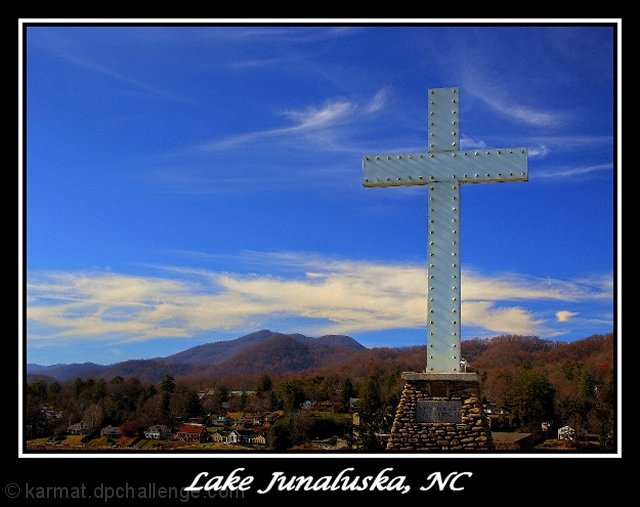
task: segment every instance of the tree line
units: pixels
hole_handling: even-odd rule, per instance
[[[220,414],[226,411],[256,414],[280,410],[283,414],[268,431],[271,448],[282,449],[303,445],[311,439],[337,436],[352,439],[354,434],[349,417],[315,417],[303,407],[304,401],[331,402],[338,412],[346,413],[357,411],[361,422],[353,446],[373,450],[380,449],[380,434],[389,433],[402,388],[401,371],[414,370],[424,361],[424,347],[416,347],[400,352],[389,353],[371,352],[370,360],[334,371],[329,369],[293,374],[261,374],[203,379],[175,379],[168,373],[157,383],[144,382],[136,378],[80,379],[64,383],[42,379],[30,381],[25,388],[25,438],[57,437],[65,433],[69,425],[81,421],[92,431],[110,424],[122,426],[133,435],[154,424],[176,425],[180,421]],[[613,364],[613,335],[607,335],[565,344],[524,337],[500,337],[490,341],[482,340],[463,342],[463,353],[473,358],[470,365],[483,379],[483,401],[490,402],[503,411],[504,416],[493,421],[496,430],[540,432],[544,423],[555,429],[568,424],[578,432],[597,435],[603,449],[610,445],[615,423],[616,386]],[[208,388],[206,397],[197,395],[203,388]],[[350,402],[358,398],[357,407]]]

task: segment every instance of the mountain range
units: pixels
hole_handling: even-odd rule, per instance
[[[330,366],[349,358],[354,354],[367,349],[351,337],[339,335],[329,335],[316,338],[307,337],[301,334],[284,334],[267,330],[262,330],[236,339],[200,345],[169,356],[150,359],[130,360],[109,365],[101,365],[90,362],[44,366],[32,363],[27,364],[27,375],[32,378],[36,377],[53,379],[63,381],[91,377],[108,379],[116,376],[131,377],[135,376],[143,380],[156,382],[168,372],[175,377],[201,375],[240,374],[263,371],[274,373],[288,373]]]
[[[285,375],[312,371],[319,375],[342,375],[354,378],[365,377],[375,372],[392,372],[397,377],[401,371],[423,371],[426,357],[426,345],[401,348],[366,348],[349,336],[335,335],[312,338],[299,334],[286,334],[263,330],[236,339],[200,345],[169,356],[142,360],[130,360],[110,365],[99,365],[94,363],[42,365],[27,364],[27,381],[42,380],[64,382],[80,378],[136,377],[142,380],[157,383],[167,372],[176,378],[196,380],[212,378],[255,376],[264,373]],[[461,343],[463,356],[477,372],[503,372],[510,368],[540,366],[559,371],[563,364],[591,364],[600,370],[610,370],[614,366],[615,336],[611,333],[604,335],[596,335],[572,342],[559,342],[532,337],[508,335],[490,338],[465,340]]]

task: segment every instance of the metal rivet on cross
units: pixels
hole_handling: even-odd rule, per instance
[[[528,181],[527,160],[527,150],[523,148],[505,148],[463,152],[461,157],[457,157],[459,132],[459,88],[429,88],[428,112],[429,124],[428,132],[429,148],[427,153],[376,155],[363,158],[364,186],[371,187],[429,185],[428,255],[429,259],[428,284],[429,303],[428,340],[430,352],[427,362],[427,373],[461,373],[460,359],[450,353],[452,348],[458,348],[461,336],[460,301],[461,288],[459,283],[455,286],[450,285],[451,279],[460,279],[460,262],[450,263],[451,259],[459,259],[460,242],[458,228],[460,213],[459,206],[450,206],[454,202],[460,202],[460,183],[473,183],[519,181]],[[452,316],[459,318],[451,321]]]

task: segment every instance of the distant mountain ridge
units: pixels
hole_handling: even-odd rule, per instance
[[[174,376],[186,376],[205,371],[212,374],[220,373],[233,374],[260,371],[268,371],[274,373],[285,373],[326,366],[332,364],[366,348],[351,337],[340,335],[329,335],[316,338],[307,337],[301,334],[284,334],[264,329],[236,339],[199,345],[172,355],[145,360],[130,360],[110,365],[100,365],[90,362],[44,366],[36,364],[27,364],[27,375],[32,376],[44,376],[64,381],[80,378],[94,377],[98,378],[129,377],[135,376],[148,381],[157,381],[168,372]]]
[[[169,356],[145,360],[131,360],[111,365],[99,365],[92,363],[44,366],[27,364],[27,382],[42,379],[49,383],[55,380],[64,382],[80,378],[136,377],[147,382],[158,382],[166,372],[177,378],[201,379],[241,377],[250,374],[287,374],[311,371],[319,375],[347,375],[353,378],[363,378],[376,372],[388,371],[397,376],[401,371],[424,371],[427,345],[397,348],[366,348],[348,336],[327,336],[312,338],[299,334],[285,334],[263,330],[233,340],[203,344]],[[572,342],[560,342],[533,337],[509,335],[483,339],[476,338],[462,341],[462,354],[476,372],[503,372],[523,367],[546,367],[559,371],[562,364],[590,364],[600,370],[608,370],[614,367],[615,335],[610,334],[596,335]],[[491,382],[485,388],[491,394]]]

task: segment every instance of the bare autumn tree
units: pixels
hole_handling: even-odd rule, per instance
[[[102,407],[97,403],[91,403],[85,410],[83,414],[83,422],[90,432],[100,427],[102,422],[104,413]]]

